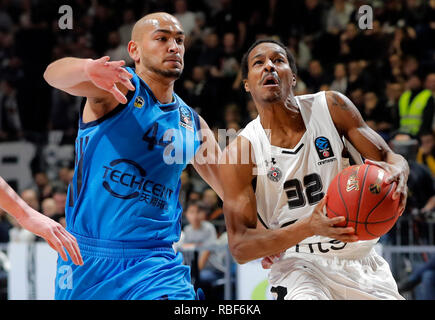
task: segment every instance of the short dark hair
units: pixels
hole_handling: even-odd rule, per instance
[[[284,44],[279,41],[272,39],[262,39],[255,41],[243,56],[241,62],[242,75],[242,79],[246,79],[247,78],[249,69],[248,64],[248,57],[250,53],[254,48],[260,44],[265,43],[272,43],[276,44],[282,48],[286,53],[287,58],[291,69],[294,74],[297,74],[297,69],[295,59],[294,57],[289,50]]]

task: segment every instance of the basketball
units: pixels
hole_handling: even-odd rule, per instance
[[[339,227],[354,227],[355,233],[360,240],[370,240],[381,236],[385,234],[393,227],[399,216],[399,209],[400,197],[393,201],[392,196],[396,187],[396,181],[388,185],[385,181],[388,176],[387,172],[381,168],[373,165],[364,164],[351,166],[341,171],[332,181],[327,191],[328,197],[326,205],[327,212],[327,216],[331,218],[339,216],[343,216],[347,219],[342,223],[335,225]]]

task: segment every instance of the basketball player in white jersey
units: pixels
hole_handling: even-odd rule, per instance
[[[242,263],[268,256],[276,256],[271,267],[269,281],[278,299],[402,299],[397,290],[397,286],[386,261],[373,250],[378,239],[360,242],[351,227],[335,227],[344,217],[328,218],[325,214],[325,195],[331,180],[350,163],[343,155],[349,149],[355,161],[361,163],[361,156],[382,167],[391,175],[388,184],[396,180],[397,186],[393,198],[401,197],[401,214],[406,200],[406,186],[409,170],[406,159],[392,152],[382,138],[369,128],[352,102],[343,95],[336,92],[322,92],[294,97],[293,88],[296,83],[296,67],[293,57],[281,43],[270,40],[260,40],[253,44],[242,61],[243,78],[245,90],[251,94],[259,114],[225,150],[221,158],[220,173],[224,188],[224,206],[230,250],[237,262]],[[259,221],[265,227],[258,227]]]

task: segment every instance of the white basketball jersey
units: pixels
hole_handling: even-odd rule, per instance
[[[261,124],[259,116],[248,124],[240,134],[249,140],[253,148],[257,173],[255,189],[258,216],[268,229],[276,229],[293,223],[300,219],[311,215],[316,205],[326,193],[328,187],[333,179],[338,173],[349,165],[348,159],[341,156],[345,146],[349,151],[356,163],[362,163],[361,156],[349,142],[341,139],[336,129],[329,112],[324,91],[314,94],[304,95],[295,97],[306,127],[306,131],[297,145],[292,149],[285,149],[271,145],[267,133]],[[344,243],[330,238],[319,236],[312,236],[286,251],[319,254],[331,254],[335,255],[361,248],[369,251],[378,239],[351,243]]]

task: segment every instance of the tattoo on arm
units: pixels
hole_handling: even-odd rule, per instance
[[[333,92],[331,92],[332,94],[331,96],[333,105],[336,106],[340,107],[343,110],[348,110],[348,107],[345,102],[337,93]]]

